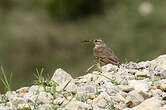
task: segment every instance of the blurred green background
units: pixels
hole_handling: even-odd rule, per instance
[[[40,69],[44,66],[44,76],[52,76],[54,72],[57,68],[62,68],[75,77],[85,74],[85,71],[92,65],[93,61],[92,49],[93,45],[82,43],[83,40],[90,39],[101,38],[111,47],[122,62],[129,61],[134,61],[151,60],[161,54],[164,54],[166,50],[166,16],[165,12],[166,8],[166,0],[0,0],[0,63],[8,73],[7,77],[11,71],[13,73],[12,82],[12,89],[14,90],[20,87],[31,85],[35,78],[33,74],[36,68]],[[4,90],[0,81],[0,91]]]

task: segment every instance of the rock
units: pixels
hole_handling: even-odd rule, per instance
[[[65,110],[89,110],[93,108],[89,105],[85,103],[78,101],[77,101],[74,99],[68,103],[65,107]]]
[[[96,106],[103,109],[108,105],[112,105],[112,103],[110,97],[107,93],[103,92],[104,93],[101,93],[98,97],[93,100],[93,104],[96,105],[98,105]]]
[[[137,72],[139,71],[135,69],[128,69],[128,73],[133,74],[133,75]]]
[[[133,91],[129,92],[126,98],[126,106],[131,108],[132,107],[133,107],[139,104],[143,101],[144,101],[144,98],[136,91]]]
[[[11,101],[12,105],[17,106],[20,104],[22,104],[26,103],[25,99],[22,97],[13,97]]]
[[[157,59],[152,60],[152,64],[155,65],[157,65],[161,67],[161,68],[165,68],[166,70],[166,55],[162,55],[156,58]]]
[[[117,93],[113,98],[113,100],[119,103],[121,102],[125,102],[125,99],[121,94]]]
[[[102,72],[107,73],[105,72],[110,72],[114,71],[114,72],[118,70],[118,67],[116,65],[108,64],[104,66],[102,66]]]
[[[166,54],[164,57],[160,57],[152,61],[148,61],[142,62],[137,63],[131,62],[127,64],[123,64],[119,67],[109,64],[102,67],[102,73],[97,71],[79,77],[75,79],[72,78],[70,74],[66,73],[63,69],[57,69],[54,74],[51,81],[45,81],[45,85],[33,85],[30,87],[24,87],[19,89],[15,91],[9,91],[5,94],[0,94],[0,110],[11,110],[28,109],[35,110],[33,109],[42,110],[52,110],[56,109],[61,110],[110,110],[108,109],[117,110],[166,110],[166,66],[166,61],[162,61],[166,59]],[[52,85],[55,81],[59,84],[53,87]]]
[[[47,104],[51,102],[51,100],[53,97],[50,93],[42,92],[40,92],[38,96],[38,100],[37,100],[39,104]]]
[[[17,92],[20,96],[22,94],[23,95],[29,91],[29,87],[22,87],[24,88],[19,88],[21,89],[16,90],[16,94]]]
[[[15,91],[9,91],[5,94],[6,96],[6,97],[9,101],[13,100],[14,96],[15,98],[16,96],[17,95]]]
[[[148,99],[148,98],[152,97],[152,94],[149,92],[144,91],[140,91],[139,93],[144,99]]]
[[[43,86],[40,86],[34,85],[29,88],[29,92],[32,92],[34,94],[38,92],[44,92],[45,91]]]
[[[122,91],[127,93],[133,90],[134,90],[134,88],[127,85],[118,85],[119,89]]]
[[[56,70],[52,78],[50,79],[53,81],[57,83],[58,83],[58,85],[56,89],[58,90],[56,91],[60,91],[67,85],[69,85],[67,84],[71,82],[72,79],[73,81],[73,79],[70,74],[69,74],[60,68]],[[73,87],[74,85],[75,84],[70,84],[70,87]]]
[[[17,110],[28,110],[30,106],[29,104],[25,103],[24,104],[20,104],[17,106]]]
[[[137,65],[138,70],[139,69],[143,69],[149,67],[150,65],[150,61],[145,61],[147,62],[139,62]]]
[[[62,104],[64,101],[65,100],[64,97],[59,97],[57,98],[52,102],[56,105],[62,105]]]
[[[160,88],[162,91],[166,91],[166,84],[162,84],[161,83]]]
[[[149,89],[149,85],[146,80],[131,80],[129,81],[128,82],[129,86],[134,88],[135,90],[139,92],[140,91],[148,91]]]
[[[38,110],[53,110],[53,109],[50,104],[44,104],[39,106]]]
[[[154,97],[150,98],[146,100],[137,106],[131,109],[134,110],[159,110],[159,109],[161,106],[161,100],[157,99],[159,98]]]
[[[137,77],[145,77],[149,76],[149,71],[145,69],[142,71],[137,71],[135,75]]]
[[[59,84],[60,85],[67,81],[67,82],[71,80],[73,80],[73,79],[70,74],[69,74],[62,69],[60,68],[56,70],[52,78],[50,79],[53,81]]]

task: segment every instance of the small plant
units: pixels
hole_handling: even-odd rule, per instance
[[[36,69],[36,74],[33,75],[35,76],[37,80],[36,79],[34,83],[38,85],[44,85],[45,81],[43,75],[44,68],[43,67],[39,73],[38,69]]]
[[[82,102],[87,103],[87,100],[90,98],[86,96],[82,96],[80,97],[76,97],[76,100]]]
[[[0,78],[4,86],[6,91],[11,91],[11,85],[10,87],[11,82],[12,74],[11,72],[10,76],[9,80],[8,80],[5,72],[2,66],[1,67],[1,71],[3,76],[1,77]]]
[[[67,86],[68,86],[71,81],[70,79],[64,87],[63,90],[64,92]]]
[[[72,98],[65,104],[60,107],[63,108],[67,105],[73,100],[74,96],[72,96]]]
[[[146,78],[140,77],[136,77],[135,75],[135,80],[144,80]]]
[[[20,110],[32,110],[29,104],[29,107],[28,107],[22,106],[24,107],[17,109]]]
[[[100,94],[98,90],[98,85],[96,85],[96,96],[98,96]]]
[[[102,74],[97,74],[104,77],[110,81],[114,84],[116,85],[120,85],[120,82],[118,82],[114,80],[113,80],[110,78]]]
[[[38,104],[38,100],[39,94],[39,87],[36,92],[37,97],[36,97],[34,105],[34,110],[38,110],[38,106],[37,108]]]
[[[10,101],[8,99],[5,95],[1,95],[0,105],[2,103],[6,104],[6,103]]]
[[[115,110],[115,109],[114,105],[109,102],[111,101],[108,101],[108,100],[104,98],[104,100],[105,100],[107,104],[105,105],[105,109],[111,110]]]
[[[91,71],[89,70],[92,70],[94,68],[100,71],[101,71],[101,69],[100,62],[95,60],[93,61],[93,65],[87,69],[86,73],[87,71],[87,73]]]

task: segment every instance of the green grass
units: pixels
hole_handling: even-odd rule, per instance
[[[10,74],[10,78],[8,79],[6,75],[8,73],[5,72],[3,67],[1,66],[2,77],[1,75],[0,78],[4,86],[6,92],[7,91],[11,91],[11,83],[12,73]]]
[[[118,82],[114,80],[113,80],[110,78],[102,74],[97,74],[104,77],[110,81],[112,83],[116,85],[120,85],[120,82]]]
[[[135,75],[135,80],[144,80],[146,78],[142,77],[136,77]]]

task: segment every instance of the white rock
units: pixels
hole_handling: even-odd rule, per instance
[[[20,94],[18,95],[23,95],[29,91],[29,87],[23,87],[21,88],[17,90],[16,89],[16,93]]]
[[[137,64],[137,68],[140,69],[146,68],[150,66],[150,61],[145,61],[147,62],[140,62]]]
[[[98,106],[98,107],[103,109],[104,108],[109,104],[111,105],[112,104],[110,96],[105,92],[101,93],[98,97],[93,100],[93,104]]]
[[[30,105],[26,103],[22,104],[19,104],[17,107],[17,109],[21,109],[25,110],[28,109],[26,110],[30,109]]]
[[[20,104],[22,104],[26,103],[25,99],[22,97],[13,97],[13,99],[11,101],[12,105],[17,106]]]
[[[157,59],[152,60],[152,64],[154,65],[158,65],[160,67],[164,69],[166,69],[166,55],[162,55],[156,58]]]
[[[61,105],[64,101],[65,100],[64,97],[59,97],[57,98],[52,102],[56,105]]]
[[[134,88],[135,90],[139,92],[140,91],[148,91],[149,89],[149,85],[146,80],[129,80],[128,82],[129,86]]]
[[[1,106],[0,104],[0,110],[17,110],[15,109],[14,109],[10,107],[6,106]]]
[[[145,69],[142,71],[137,71],[135,75],[137,77],[145,77],[149,76],[149,71]]]
[[[125,98],[120,94],[118,93],[114,96],[113,100],[119,103],[120,102],[125,102]]]
[[[50,93],[42,92],[40,92],[38,98],[38,103],[43,104],[47,104],[51,102],[51,100],[53,97]]]
[[[85,103],[78,101],[77,101],[74,99],[68,103],[65,107],[65,110],[90,110],[92,107],[89,105]]]
[[[52,109],[50,104],[44,104],[40,106],[39,106],[38,110],[54,110]]]
[[[129,107],[133,107],[139,104],[143,101],[144,101],[144,98],[136,91],[133,91],[129,92],[127,97],[126,98],[126,106]]]
[[[133,108],[133,110],[159,110],[161,106],[161,100],[157,99],[159,98],[153,97],[151,98],[150,98],[146,100],[139,105]]]
[[[70,74],[69,74],[62,69],[60,68],[56,70],[52,78],[51,79],[51,80],[56,82],[60,85],[73,79]]]
[[[31,92],[35,94],[38,92],[44,92],[45,91],[43,86],[34,85],[29,88],[29,92]]]
[[[108,65],[102,66],[102,72],[106,73],[104,72],[110,72],[114,71],[114,72],[118,70],[118,66],[110,64],[106,64]]]
[[[166,84],[162,84],[161,83],[160,88],[162,91],[166,91]]]
[[[59,86],[57,86],[56,90],[59,91],[60,91],[69,83],[72,83],[70,81],[74,80],[73,79],[70,74],[69,74],[63,70],[59,68],[59,69],[56,70],[52,78],[50,79],[53,81],[59,84]],[[69,87],[75,88],[73,87],[77,87],[73,84],[75,83],[69,85],[71,86]]]
[[[15,97],[17,96],[15,95],[17,95],[15,91],[8,91],[6,94],[7,99],[10,101]]]

